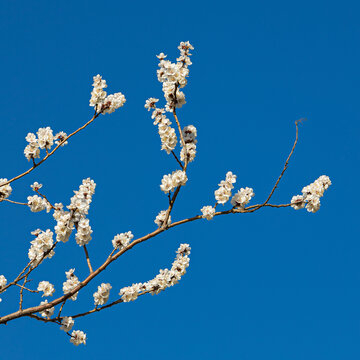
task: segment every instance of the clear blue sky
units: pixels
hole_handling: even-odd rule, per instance
[[[111,248],[111,240],[115,234],[130,230],[138,237],[154,229],[154,217],[168,202],[159,187],[162,176],[177,168],[175,161],[160,150],[160,139],[143,104],[148,97],[162,98],[161,85],[156,79],[157,60],[155,55],[163,51],[175,60],[178,42],[189,40],[195,47],[188,85],[185,89],[187,103],[178,113],[183,125],[194,124],[198,129],[198,156],[189,169],[189,182],[181,192],[173,214],[174,220],[197,214],[202,206],[213,203],[213,191],[229,169],[238,175],[238,187],[251,186],[255,192],[254,204],[265,199],[281,170],[294,138],[294,121],[302,117],[309,119],[300,127],[300,140],[290,166],[273,199],[277,203],[287,202],[305,186],[323,174],[329,175],[334,185],[325,194],[320,211],[315,214],[289,209],[263,209],[257,213],[222,217],[209,222],[204,220],[176,228],[130,251],[79,296],[79,302],[66,305],[65,314],[92,307],[92,294],[100,282],[111,282],[113,300],[121,287],[150,279],[162,268],[170,266],[178,245],[183,242],[191,243],[192,249],[190,268],[180,284],[157,296],[150,296],[77,321],[75,328],[87,332],[88,345],[75,347],[57,326],[23,318],[0,328],[1,359],[97,359],[107,357],[123,359],[218,359],[277,360],[360,359],[360,255],[357,189],[359,175],[359,4],[355,1],[223,1],[139,2],[111,1],[19,1],[1,1],[0,9],[1,65],[2,70],[0,151],[2,155],[0,177],[12,177],[29,167],[23,153],[26,134],[48,125],[56,131],[72,132],[90,118],[93,110],[88,106],[93,75],[102,74],[108,83],[110,92],[122,91],[127,99],[126,106],[111,115],[104,115],[36,171],[13,184],[13,200],[24,201],[31,192],[29,185],[36,181],[44,184],[44,192],[55,202],[67,203],[83,178],[92,177],[98,185],[89,216],[94,231],[89,250],[95,265],[101,264]],[[2,203],[0,207],[1,272],[10,280],[26,261],[31,231],[37,228],[53,228],[55,222],[45,214],[33,214],[28,209]],[[57,250],[56,258],[42,266],[46,275],[33,274],[33,287],[40,279],[53,282],[59,294],[65,271],[74,266],[80,278],[86,276],[87,270],[82,250],[72,241]],[[0,306],[0,313],[16,310],[18,301],[13,291],[7,291]],[[24,304],[31,306],[41,302],[40,296],[27,296]]]

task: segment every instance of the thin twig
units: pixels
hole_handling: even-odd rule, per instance
[[[177,116],[175,106],[173,109],[173,115],[177,124],[182,146],[184,148],[185,158],[183,170],[186,171],[186,170],[188,163],[188,156],[187,151],[186,144],[184,140],[182,130],[180,124],[180,123]]]
[[[66,299],[62,304],[59,310],[59,312],[57,318],[60,318],[61,314],[61,313],[66,302]]]
[[[5,201],[15,204],[28,206],[28,203],[24,203],[15,201],[8,199],[2,199],[0,202]]]
[[[182,170],[184,170],[184,166],[183,165],[176,155],[174,151],[172,150],[171,152],[176,160],[180,166]]]
[[[23,286],[19,286],[21,287],[20,292],[19,310],[21,311],[22,310],[23,298],[23,291],[25,288],[26,282],[27,284],[27,279],[28,275],[26,275],[23,283]]]
[[[271,198],[277,187],[280,181],[288,167],[289,162],[292,156],[298,141],[298,123],[302,121],[302,119],[295,121],[296,131],[296,133],[295,140],[290,153],[286,160],[284,167],[274,186],[271,191],[268,197],[262,206],[266,205]]]
[[[32,293],[39,293],[39,291],[37,290],[33,290],[28,288],[24,286],[19,284],[14,284],[17,286]]]
[[[87,263],[89,268],[90,274],[94,272],[93,271],[90,260],[89,255],[85,244],[83,247],[85,252],[86,258]]]

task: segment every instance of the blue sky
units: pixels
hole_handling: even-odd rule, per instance
[[[302,1],[145,2],[93,1],[55,2],[2,1],[0,8],[2,66],[0,151],[2,156],[0,177],[10,178],[27,169],[28,163],[23,154],[26,134],[45,126],[70,133],[91,118],[92,110],[88,105],[93,75],[100,73],[107,80],[109,92],[123,91],[127,99],[126,105],[114,114],[103,116],[33,173],[13,184],[13,200],[24,201],[32,193],[29,185],[36,181],[44,184],[44,192],[55,202],[67,203],[83,178],[91,177],[98,184],[89,215],[94,234],[89,249],[94,266],[101,265],[111,248],[111,240],[115,234],[130,230],[138,237],[152,231],[156,214],[167,206],[167,197],[158,189],[162,176],[176,169],[176,162],[160,150],[160,139],[144,104],[148,97],[162,98],[161,84],[156,81],[157,54],[163,52],[175,61],[178,43],[189,40],[195,47],[188,86],[184,89],[188,102],[178,113],[182,125],[194,124],[198,130],[198,155],[188,172],[189,181],[181,192],[172,219],[179,219],[198,214],[201,207],[215,202],[213,193],[229,169],[238,175],[237,188],[248,186],[254,188],[256,204],[265,199],[280,172],[294,140],[296,119],[307,118],[300,128],[300,140],[287,172],[273,198],[273,203],[284,203],[321,175],[329,175],[333,184],[323,197],[321,210],[315,214],[289,209],[264,209],[256,213],[220,217],[210,222],[200,221],[175,228],[127,253],[79,296],[79,301],[65,306],[67,314],[92,308],[92,294],[101,282],[111,282],[113,300],[121,287],[153,278],[160,268],[169,267],[179,244],[185,242],[192,246],[190,268],[180,284],[157,296],[145,296],[138,300],[77,321],[75,327],[88,333],[88,345],[75,347],[57,326],[22,318],[0,328],[1,353],[4,359],[95,359],[106,356],[137,359],[293,359],[358,359],[360,355],[360,289],[358,209],[356,194],[359,175],[359,49],[358,2]],[[4,203],[0,205],[1,272],[10,280],[26,261],[31,231],[37,228],[53,228],[55,222],[46,214],[35,214],[24,208]],[[57,250],[55,259],[44,263],[42,273],[33,274],[32,287],[40,280],[51,280],[59,294],[66,270],[74,266],[80,279],[88,274],[83,254],[73,240]],[[15,311],[18,303],[17,292],[7,291],[0,306],[1,313]],[[32,306],[41,302],[40,296],[26,295],[25,305]]]

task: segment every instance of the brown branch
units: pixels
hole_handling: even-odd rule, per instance
[[[76,318],[85,316],[111,307],[117,304],[125,302],[121,299],[121,298],[107,305],[105,305],[101,307],[96,307],[93,309],[86,312],[77,314],[76,315],[72,315],[70,316],[74,319]],[[138,294],[138,297],[148,293],[151,291],[145,291],[143,292]]]
[[[90,260],[89,255],[85,244],[83,247],[84,249],[86,258],[87,264],[89,268],[90,273],[90,275],[93,271]]]
[[[182,170],[184,170],[184,166],[183,165],[176,155],[174,151],[171,151],[171,152],[176,160],[180,166]]]
[[[182,130],[180,124],[180,123],[177,116],[175,106],[173,109],[173,115],[177,124],[179,132],[182,145],[182,147],[184,148],[185,158],[183,171],[184,170],[185,172],[188,164],[188,158],[186,144],[184,140]],[[176,94],[176,89],[175,92]]]
[[[60,318],[61,314],[61,313],[66,302],[66,299],[62,304],[59,310],[59,312],[57,318]]]
[[[300,119],[296,121],[295,120],[296,132],[295,140],[289,155],[287,159],[286,160],[284,167],[281,173],[276,182],[269,195],[265,202],[264,202],[262,206],[266,205],[271,198],[277,187],[280,181],[288,167],[289,162],[293,154],[298,141],[298,123],[302,121],[304,119]]]
[[[23,283],[23,286],[19,286],[21,287],[20,292],[19,310],[21,311],[22,310],[23,298],[23,291],[25,288],[26,282],[27,284],[27,279],[28,275],[26,275]]]
[[[24,203],[15,201],[8,199],[4,199],[0,200],[0,202],[5,201],[15,204],[28,206],[28,203]]]
[[[25,287],[25,286],[18,284],[13,284],[19,287],[32,293],[39,293],[39,291],[37,290],[33,290]]]

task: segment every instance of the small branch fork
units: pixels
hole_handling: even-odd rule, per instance
[[[20,309],[14,313],[6,315],[0,318],[0,324],[5,324],[9,321],[26,316],[46,322],[61,323],[61,312],[64,305],[68,299],[87,285],[98,275],[106,269],[110,264],[135,246],[154,237],[171,228],[193,221],[202,219],[202,215],[196,215],[196,216],[178,221],[168,225],[161,227],[150,233],[135,240],[123,249],[117,252],[114,249],[102,265],[95,270],[92,269],[88,253],[86,247],[84,246],[85,253],[89,268],[90,274],[77,286],[68,293],[46,304],[30,307],[26,309],[22,309],[22,297],[20,301]],[[241,213],[250,213],[258,210],[263,207],[283,208],[291,206],[291,204],[282,204],[276,205],[268,203],[275,191],[288,166],[291,157],[294,152],[298,139],[298,125],[299,121],[296,122],[296,136],[294,144],[286,161],[283,169],[280,175],[266,200],[263,203],[243,208],[233,208],[229,210],[216,212],[214,216]],[[10,285],[15,285],[19,286],[18,282],[25,278],[23,286],[20,285],[21,289],[21,295],[25,286],[28,276],[33,270],[39,266],[47,254],[47,252],[39,263],[31,269],[31,262],[22,270],[15,280],[0,290],[0,292],[5,291]],[[60,304],[62,304],[57,318],[53,319],[43,319],[35,314]],[[97,307],[86,312],[71,316],[75,318],[88,315],[102,310],[123,302],[121,298],[109,304],[101,307]],[[181,187],[180,185],[176,189],[172,197],[167,211],[169,216]],[[186,161],[183,169],[186,171],[187,163]],[[51,250],[57,245],[56,241]]]

